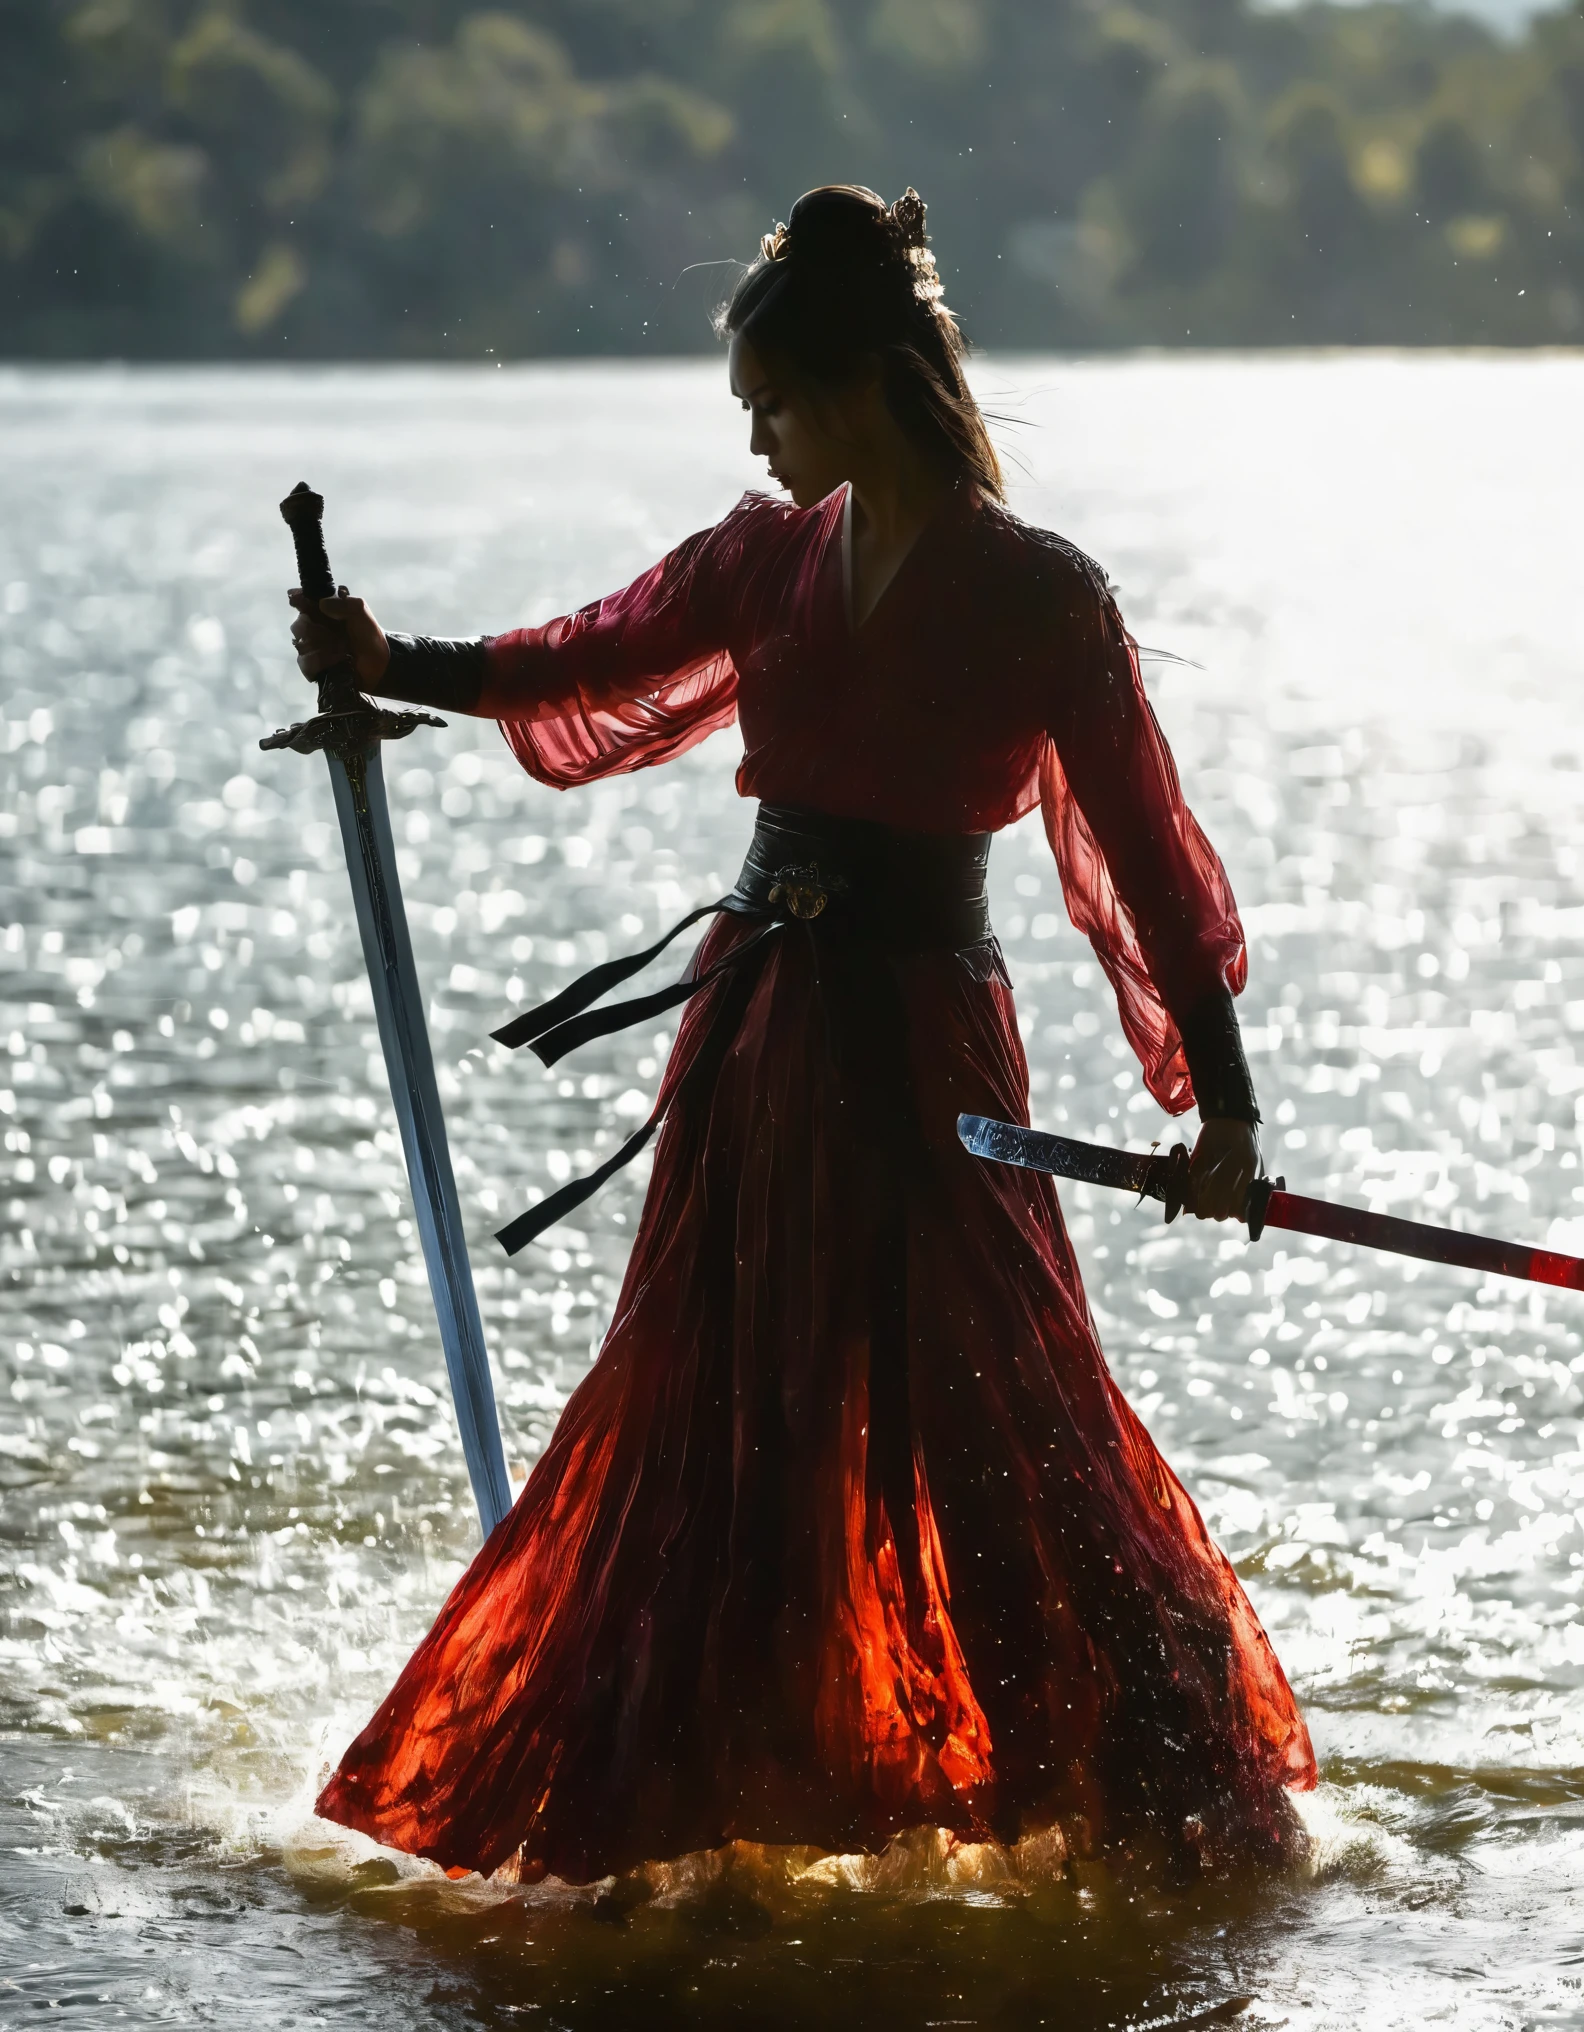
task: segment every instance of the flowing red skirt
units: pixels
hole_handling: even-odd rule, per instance
[[[1106,1370],[1051,1181],[968,1157],[954,1135],[959,1110],[1027,1121],[1027,1073],[1009,987],[998,969],[946,951],[883,958],[794,924],[690,1004],[665,1079],[672,1095],[645,1209],[608,1339],[523,1490],[319,1799],[318,1812],[403,1850],[488,1873],[510,1860],[575,1882],[738,1838],[854,1850],[921,1823],[1006,1839],[1059,1818],[1102,1845],[1146,1839],[1189,1855],[1276,1858],[1295,1838],[1288,1790],[1315,1783],[1310,1739],[1276,1657],[1231,1567]],[[706,962],[750,935],[728,918],[705,941]]]

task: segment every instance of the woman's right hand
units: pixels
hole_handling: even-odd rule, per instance
[[[362,599],[348,596],[344,587],[339,588],[336,596],[313,602],[300,588],[292,588],[286,597],[297,612],[291,631],[299,669],[310,680],[338,664],[349,661],[361,689],[377,690],[390,661],[389,643],[379,623]]]

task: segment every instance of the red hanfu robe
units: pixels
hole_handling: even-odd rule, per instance
[[[689,1003],[661,1089],[666,1113],[640,1227],[607,1339],[522,1491],[324,1791],[318,1810],[398,1848],[489,1873],[508,1861],[577,1881],[734,1839],[866,1849],[919,1822],[1005,1839],[1057,1817],[1099,1846],[1144,1839],[1183,1855],[1277,1856],[1294,1837],[1287,1790],[1315,1783],[1311,1743],[1279,1664],[1235,1574],[1106,1369],[1051,1180],[969,1158],[954,1134],[960,1110],[1027,1122],[1027,1071],[1006,974],[982,949],[889,954],[894,1031],[872,1048],[900,1057],[923,1147],[905,1177],[880,1179],[854,1103],[864,1058],[839,1047],[840,966],[807,926],[772,940],[704,1089],[688,1080],[731,973]],[[737,717],[744,796],[938,834],[997,830],[1040,803],[1072,917],[1096,946],[1151,1091],[1174,1113],[1193,1103],[1174,1014],[1245,978],[1243,935],[1223,868],[1190,814],[1104,580],[1078,552],[962,488],[924,533],[863,625],[851,624],[842,575],[843,492],[806,511],[754,495],[614,597],[489,644],[483,700],[531,775],[563,788],[671,758]],[[898,1225],[904,1388],[870,1389],[878,1304],[871,1244],[882,1203]],[[728,916],[707,934],[701,966],[754,932]]]

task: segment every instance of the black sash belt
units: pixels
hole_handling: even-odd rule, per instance
[[[551,1000],[514,1018],[491,1035],[511,1048],[527,1044],[547,1066],[594,1037],[611,1034],[681,1004],[724,975],[758,965],[772,936],[794,922],[823,937],[842,937],[893,951],[959,950],[984,944],[992,937],[985,886],[990,834],[958,836],[910,833],[869,821],[841,819],[789,807],[761,805],[743,869],[729,895],[693,910],[645,950],[595,966]],[[712,965],[646,995],[594,1009],[599,998],[640,971],[688,927],[723,911],[758,921],[760,928]],[[647,1122],[595,1171],[547,1196],[499,1232],[497,1238],[512,1255],[588,1199],[612,1174],[633,1159],[657,1132],[664,1111],[658,1106]],[[700,1067],[709,1069],[717,1053],[701,1051]],[[724,1007],[741,1013],[734,995]]]

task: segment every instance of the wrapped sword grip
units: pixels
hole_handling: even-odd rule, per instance
[[[280,513],[292,532],[301,590],[315,601],[336,595],[336,583],[329,564],[322,528],[324,500],[305,483],[300,481],[280,506]]]
[[[301,590],[314,602],[336,595],[337,585],[328,560],[322,525],[324,500],[303,481],[280,504],[280,512],[292,533]],[[326,670],[317,677],[319,713],[323,714],[374,710],[359,690],[349,661]]]

